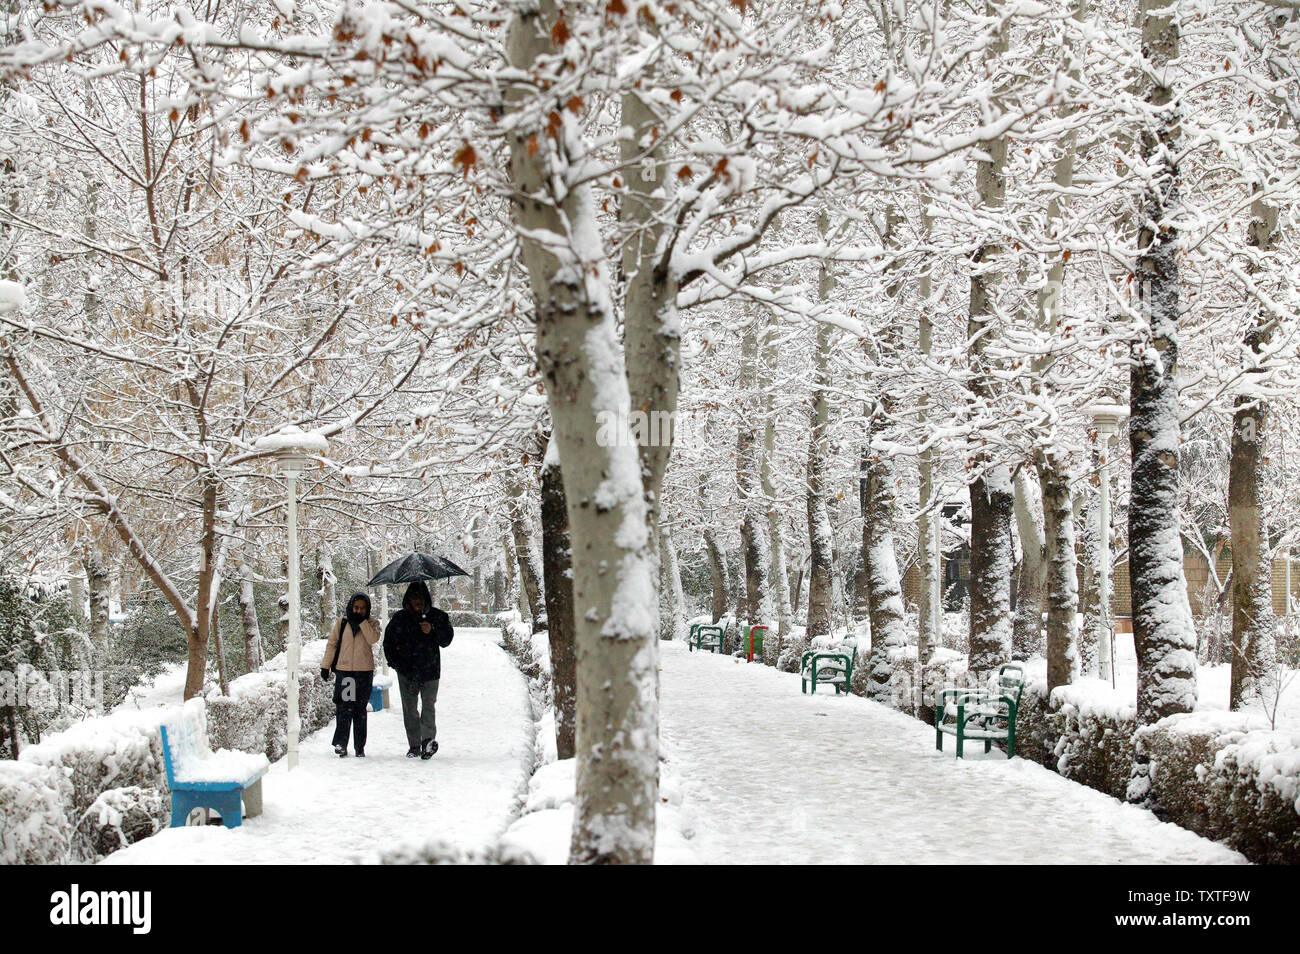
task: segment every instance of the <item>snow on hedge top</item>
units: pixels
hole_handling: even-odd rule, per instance
[[[286,425],[274,433],[262,436],[255,441],[254,446],[257,450],[274,451],[291,450],[324,453],[328,450],[328,442],[324,435],[313,432],[306,432],[294,425]]]
[[[1116,722],[1128,721],[1136,719],[1136,704],[1130,695],[1111,686],[1110,682],[1095,678],[1082,678],[1073,683],[1056,687],[1051,694],[1052,701],[1057,707],[1073,709],[1079,716],[1087,718],[1101,718]]]
[[[19,283],[7,280],[0,280],[0,307],[7,307],[11,309],[21,309],[25,304],[25,287]]]
[[[160,708],[145,710],[128,710],[116,712],[108,716],[87,719],[22,750],[19,756],[20,761],[42,764],[60,764],[84,754],[93,753],[108,767],[126,758],[139,757],[141,748],[147,749],[151,737],[157,735],[157,730],[169,710]]]

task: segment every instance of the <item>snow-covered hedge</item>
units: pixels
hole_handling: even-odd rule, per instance
[[[1045,682],[1030,680],[1023,693],[1017,720],[1017,754],[1037,762],[1072,780],[1120,799],[1125,798],[1133,763],[1133,737],[1137,726],[1135,706],[1107,683],[1094,679],[1084,679],[1077,683],[1057,688],[1049,701]]]
[[[32,863],[62,861],[92,861],[169,823],[171,807],[159,727],[175,707],[160,707],[142,710],[123,710],[107,716],[84,720],[21,751],[18,763],[0,762],[0,863]],[[231,696],[207,695],[207,729],[212,747],[263,753],[273,761],[286,751],[285,661],[282,654],[268,662],[263,672],[251,673],[230,683]],[[334,718],[331,684],[320,680],[319,672],[324,640],[304,645],[300,673],[300,717],[303,736],[322,727]]]
[[[1245,713],[1203,710],[1170,717],[1135,732],[1135,752],[1150,759],[1149,794],[1154,809],[1161,817],[1213,839],[1224,841],[1258,863],[1300,863],[1300,733],[1271,730],[1263,719]]]
[[[0,761],[0,865],[31,864],[60,864],[69,861],[71,826],[67,817],[67,807],[72,799],[71,784],[59,767],[29,762]]]
[[[170,809],[165,807],[164,802],[169,800],[165,792],[134,786],[110,789],[103,792],[81,817],[73,837],[73,856],[89,861],[97,861],[144,838],[151,836],[166,826]]]
[[[212,749],[224,748],[266,755],[272,762],[282,757],[287,749],[286,665],[282,654],[268,662],[262,671],[247,674],[231,682],[229,696],[211,693],[206,697],[208,733]],[[319,639],[302,647],[299,674],[299,699],[300,737],[326,726],[333,720],[335,711],[332,699],[332,683],[321,680],[319,674],[325,643]]]
[[[125,711],[80,722],[21,751],[18,763],[45,769],[46,789],[42,796],[47,803],[57,797],[63,810],[43,812],[43,838],[49,842],[48,852],[62,852],[73,861],[94,861],[95,853],[86,854],[91,841],[75,836],[84,819],[107,790],[126,788],[141,789],[158,794],[150,804],[156,824],[165,824],[170,812],[170,794],[167,788],[159,726],[167,709]],[[12,822],[9,812],[23,802],[23,796],[11,797],[7,777],[0,775],[0,827],[9,828]],[[47,781],[58,775],[57,783]]]
[[[1044,681],[1032,679],[1026,687],[1017,719],[1017,754],[1049,767],[1066,777],[1117,798],[1144,800],[1159,817],[1239,850],[1254,861],[1265,863],[1300,863],[1300,733],[1273,731],[1258,716],[1207,709],[1173,716],[1139,729],[1134,704],[1100,680],[1088,679],[1054,690],[1049,701]],[[1131,769],[1138,755],[1150,761],[1147,776],[1134,782]]]
[[[167,791],[163,753],[159,729],[167,709],[158,709],[144,711],[123,711],[104,717],[88,719],[21,751],[19,761],[61,769],[71,785],[68,814],[74,825],[85,811],[109,788],[138,787]]]

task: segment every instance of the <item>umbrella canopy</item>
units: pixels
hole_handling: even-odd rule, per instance
[[[367,586],[387,585],[439,579],[462,575],[469,576],[467,572],[449,560],[436,555],[423,554],[417,552],[397,560],[383,568],[368,582]]]

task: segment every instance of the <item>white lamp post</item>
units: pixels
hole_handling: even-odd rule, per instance
[[[300,728],[299,693],[300,631],[299,558],[298,546],[296,484],[297,475],[306,468],[311,453],[323,454],[329,447],[323,435],[307,433],[292,425],[286,425],[277,432],[260,438],[255,444],[255,448],[274,452],[285,480],[287,512],[288,588],[288,631],[286,648],[287,734],[287,769],[292,770],[297,766]]]
[[[1122,405],[1094,405],[1089,410],[1096,427],[1100,444],[1099,459],[1100,492],[1099,497],[1099,597],[1103,622],[1098,650],[1100,678],[1114,682],[1113,619],[1111,609],[1110,489],[1110,473],[1109,462],[1110,444],[1114,441],[1121,423],[1128,415],[1128,409]]]

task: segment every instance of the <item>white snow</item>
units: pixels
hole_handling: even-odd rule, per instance
[[[512,819],[532,765],[532,723],[525,680],[497,644],[494,629],[458,629],[453,645],[443,653],[443,671],[437,706],[440,750],[432,760],[407,759],[400,707],[394,693],[394,707],[370,715],[366,758],[338,758],[331,749],[332,725],[303,741],[298,769],[288,773],[283,759],[262,779],[264,813],[231,831],[218,826],[168,829],[108,857],[108,864],[320,864],[379,861],[388,852],[415,852],[434,841],[449,849],[469,852],[491,847]]]
[[[17,282],[6,280],[0,280],[0,310],[6,311],[20,309],[24,306],[26,298],[25,287]]]
[[[323,434],[312,432],[305,432],[294,425],[285,425],[276,432],[258,438],[254,444],[255,449],[268,451],[297,450],[308,452],[325,453],[328,449],[328,441]]]
[[[695,818],[695,851],[706,861],[756,863],[1243,863],[1240,854],[1156,818],[1148,812],[1069,781],[1027,760],[995,757],[955,760],[950,743],[945,753],[935,751],[933,729],[900,712],[856,696],[800,695],[797,676],[711,654],[691,654],[672,642],[662,647],[662,735],[675,754],[676,772],[686,781],[684,798]]]

